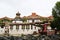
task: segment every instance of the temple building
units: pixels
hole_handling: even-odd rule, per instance
[[[49,17],[48,19],[48,17],[44,17],[40,16],[33,12],[32,15],[22,17],[19,15],[22,15],[18,12],[17,11],[15,18],[10,18],[6,17],[0,18],[1,22],[5,24],[4,26],[3,24],[3,27],[4,28],[0,27],[0,34],[2,34],[7,33],[5,34],[9,33],[7,34],[12,35],[14,36],[24,34],[25,35],[30,34],[34,34],[32,33],[36,32],[38,33],[39,32],[37,31],[42,29],[38,26],[35,25],[41,24],[45,19],[45,21],[48,20],[53,20]],[[46,27],[50,30],[52,28],[50,27],[48,28],[49,27]],[[0,26],[1,26],[1,25],[0,24]]]

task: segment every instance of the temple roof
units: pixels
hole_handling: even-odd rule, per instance
[[[16,17],[12,20],[15,21],[22,21],[22,18],[18,17]]]
[[[16,14],[16,17],[12,20],[17,21],[22,21],[22,17],[21,19],[20,14],[18,11]]]
[[[32,15],[27,16],[28,19],[38,19],[43,17],[41,16],[40,16],[33,12]]]
[[[13,18],[10,18],[6,16],[2,18],[0,18],[0,20],[6,19],[9,20],[13,20]]]
[[[43,16],[38,15],[34,12],[30,15],[28,16],[20,17],[20,13],[18,12],[17,11],[16,16],[15,18],[10,18],[6,16],[2,18],[0,18],[0,20],[6,19],[11,20],[13,20],[18,21],[16,20],[20,21],[24,18],[31,19],[41,19],[45,20],[46,19],[50,20],[53,19],[53,16],[45,17],[41,17]]]

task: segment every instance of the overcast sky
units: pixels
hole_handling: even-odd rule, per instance
[[[49,17],[52,13],[51,14],[52,9],[57,1],[60,1],[58,0],[0,0],[0,17],[5,17],[3,16],[12,17],[10,18],[15,17],[15,14],[19,11],[21,14],[21,16],[26,16],[31,15],[32,12],[36,12],[36,14],[47,17],[48,15]]]

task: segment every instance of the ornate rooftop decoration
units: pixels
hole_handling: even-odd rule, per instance
[[[20,14],[18,11],[16,14],[16,17],[12,20],[17,21],[22,21],[22,17],[21,19]]]
[[[20,15],[19,10],[16,14],[16,17],[20,17],[21,13]]]

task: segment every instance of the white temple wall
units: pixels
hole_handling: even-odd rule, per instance
[[[34,22],[40,22],[40,20],[34,20]]]
[[[16,23],[24,23],[21,21],[16,21]]]
[[[27,20],[28,23],[32,23],[32,20]]]
[[[24,23],[21,21],[12,21],[12,23]]]
[[[42,22],[38,19],[39,20],[36,19],[35,18],[34,22]],[[34,21],[31,20],[27,20],[28,23],[32,23]]]
[[[35,26],[32,26],[34,28],[32,29],[31,30],[31,24],[29,27],[30,27],[29,29],[24,28],[26,29],[22,29],[22,26],[20,25],[18,30],[17,31],[16,26],[13,26],[13,27],[12,31],[10,28],[9,33],[9,34],[13,35],[20,34],[25,34],[25,35],[29,34],[33,34],[34,31],[38,32],[38,28],[36,27],[35,29]],[[26,26],[25,25],[25,27],[26,27]]]
[[[4,34],[5,32],[5,27],[3,28],[0,27],[0,34]]]

